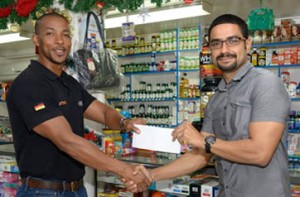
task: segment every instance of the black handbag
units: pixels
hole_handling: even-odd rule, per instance
[[[73,57],[78,76],[79,81],[84,88],[88,89],[105,90],[117,87],[120,85],[121,77],[122,74],[118,65],[118,59],[117,52],[105,46],[104,30],[103,19],[100,24],[98,16],[93,12],[88,12],[86,26],[86,31],[85,35],[83,48],[78,50],[73,53]],[[92,50],[88,48],[88,42],[87,44],[88,36],[88,29],[90,21],[90,16],[94,17],[97,27],[99,34],[103,44],[101,48],[97,51]]]

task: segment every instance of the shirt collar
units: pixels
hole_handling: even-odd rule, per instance
[[[40,73],[46,77],[51,80],[55,80],[59,78],[64,78],[67,74],[64,72],[63,71],[61,76],[58,76],[51,71],[39,62],[35,60],[31,60],[31,64],[30,65],[32,69]]]
[[[251,63],[248,62],[243,66],[241,68],[235,76],[233,77],[232,82],[237,82],[241,81],[244,76],[248,73],[248,71],[252,69],[253,67]],[[218,86],[219,91],[227,91],[227,85],[224,79],[222,79]]]

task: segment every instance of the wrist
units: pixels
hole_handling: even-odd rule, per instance
[[[210,135],[206,136],[204,140],[205,144],[205,149],[206,153],[211,153],[211,149],[213,145],[216,141],[216,137],[213,135]]]
[[[132,119],[129,118],[121,118],[120,123],[120,128],[121,132],[126,132],[125,123],[127,121]]]

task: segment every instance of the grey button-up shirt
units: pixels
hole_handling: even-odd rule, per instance
[[[249,133],[248,126],[250,122],[270,121],[286,123],[290,108],[291,102],[290,97],[285,88],[278,77],[268,70],[253,67],[249,62],[242,67],[238,73],[229,84],[225,84],[224,78],[220,83],[217,91],[211,99],[205,109],[205,116],[202,129],[203,131],[215,134],[218,138],[229,141],[245,139],[249,139]],[[219,196],[224,197],[290,197],[290,184],[288,168],[288,160],[287,151],[285,145],[288,133],[287,126],[271,161],[266,167],[261,167],[253,165],[248,165],[236,163],[217,157],[216,162],[216,166],[221,186]]]

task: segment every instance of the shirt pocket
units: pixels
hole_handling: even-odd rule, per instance
[[[249,101],[247,100],[236,100],[234,99],[229,101],[229,110],[226,115],[229,119],[229,125],[228,131],[232,132],[231,133],[231,139],[234,140],[249,138],[249,134],[248,129],[250,121],[251,115],[251,109],[252,109]]]

